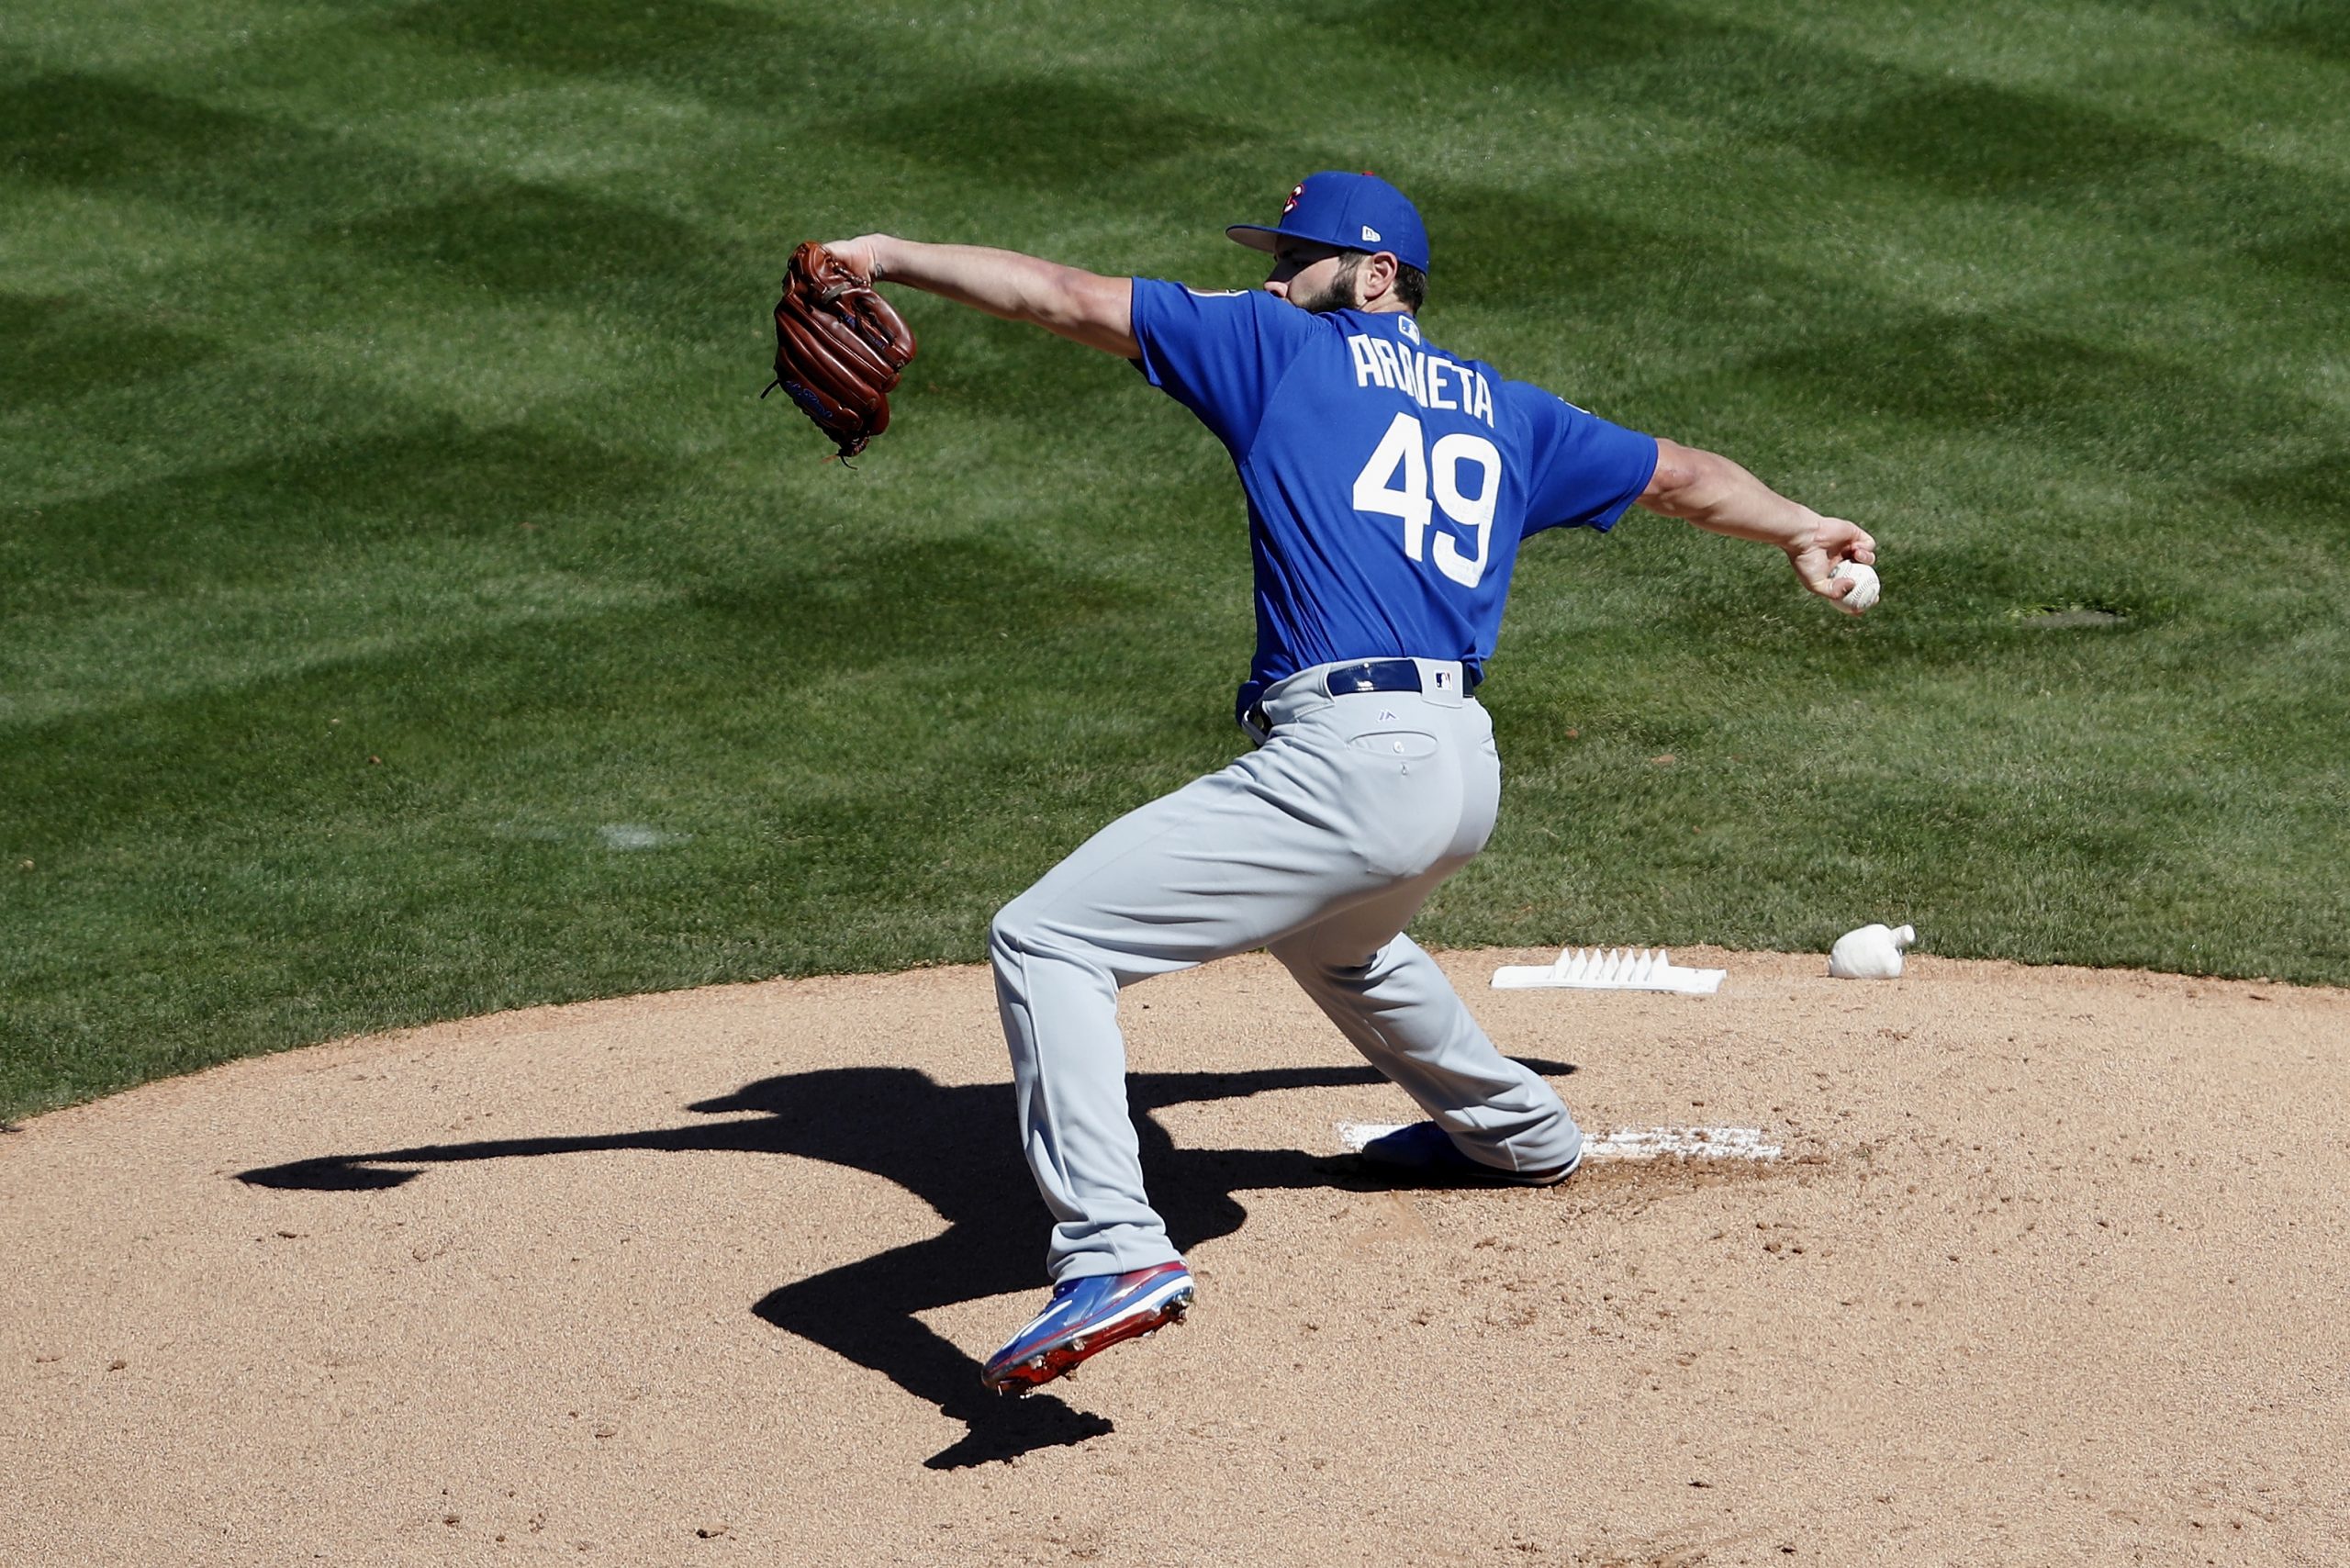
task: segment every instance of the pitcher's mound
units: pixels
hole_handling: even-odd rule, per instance
[[[2340,1562],[2350,1555],[2350,992],[1919,958],[1899,982],[1831,981],[1818,958],[1677,953],[1731,972],[1718,997],[1486,990],[1492,969],[1547,953],[1452,953],[1441,960],[1504,1047],[1539,1064],[1610,1153],[1559,1189],[1383,1192],[1342,1151],[1337,1126],[1409,1120],[1409,1102],[1370,1074],[1270,960],[1247,958],[1136,988],[1124,1004],[1146,1170],[1200,1286],[1189,1325],[1105,1354],[1044,1397],[1003,1402],[979,1389],[977,1364],[1043,1302],[1046,1216],[1022,1169],[991,989],[980,969],[765,984],[513,1014],[249,1061],[37,1120],[0,1140],[0,1563],[88,1565],[442,1562],[1516,1564]]]

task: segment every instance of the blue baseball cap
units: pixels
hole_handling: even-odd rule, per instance
[[[1427,235],[1416,208],[1396,187],[1372,174],[1327,171],[1313,174],[1292,189],[1276,226],[1241,224],[1227,227],[1227,236],[1240,244],[1270,253],[1280,237],[1289,237],[1349,251],[1389,252],[1404,263],[1427,272],[1429,259]]]

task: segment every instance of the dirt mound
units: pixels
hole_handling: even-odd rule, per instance
[[[976,969],[765,984],[500,1015],[248,1061],[39,1119],[0,1139],[0,1563],[565,1562],[1874,1563],[2078,1562],[2336,1563],[2349,1558],[2350,992],[1917,958],[1899,982],[1830,981],[1820,958],[1687,952],[1731,975],[1718,997],[1484,990],[1504,952],[1442,956],[1498,1040],[1550,1073],[1586,1128],[1756,1128],[1772,1159],[1598,1160],[1557,1190],[1382,1192],[1340,1153],[1335,1125],[1410,1116],[1269,960],[1244,958],[1136,988],[1124,1008],[1147,1172],[1201,1286],[1193,1319],[1024,1403],[983,1394],[976,1364],[1043,1300],[1045,1215],[1020,1166],[990,987]]]

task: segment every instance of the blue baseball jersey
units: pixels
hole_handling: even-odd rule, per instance
[[[1266,685],[1306,666],[1391,655],[1460,661],[1478,671],[1494,652],[1518,546],[1524,535],[1559,525],[1608,528],[1648,485],[1658,457],[1655,440],[1581,410],[1550,393],[1426,343],[1414,317],[1354,311],[1314,314],[1261,291],[1205,293],[1164,281],[1135,278],[1131,320],[1144,375],[1196,414],[1229,450],[1248,499],[1256,586],[1257,645],[1243,707]]]

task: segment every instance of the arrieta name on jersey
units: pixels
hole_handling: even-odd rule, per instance
[[[1424,409],[1458,409],[1492,426],[1494,419],[1493,393],[1485,377],[1471,367],[1366,333],[1348,335],[1356,387],[1376,386],[1404,393]]]

